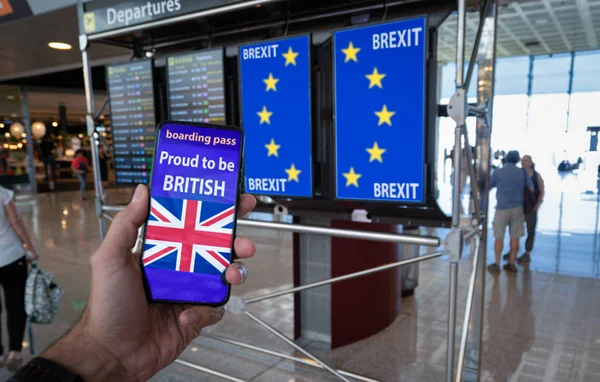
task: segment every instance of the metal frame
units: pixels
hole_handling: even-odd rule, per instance
[[[490,161],[491,102],[493,95],[493,71],[495,59],[498,1],[481,0],[480,21],[468,70],[464,74],[466,11],[466,0],[458,0],[458,14],[456,82],[457,90],[448,106],[448,113],[456,122],[453,169],[454,171],[452,229],[444,241],[444,250],[317,282],[246,300],[233,296],[225,308],[233,314],[243,314],[315,362],[309,361],[256,346],[223,338],[213,338],[223,342],[327,370],[342,381],[349,381],[348,377],[369,382],[373,379],[332,368],[289,338],[255,315],[246,310],[246,305],[300,291],[440,257],[445,253],[450,257],[448,317],[447,382],[453,381],[471,380],[479,380],[483,308],[485,256],[487,237],[487,213]],[[78,12],[80,24],[79,40],[82,57],[87,109],[86,121],[88,133],[93,142],[91,146],[95,189],[96,216],[99,222],[100,240],[104,239],[106,231],[105,220],[113,221],[113,216],[108,212],[118,212],[125,207],[104,205],[102,197],[102,185],[99,168],[98,145],[103,143],[102,138],[95,130],[93,92],[88,48],[90,42],[155,27],[162,26],[206,16],[271,2],[279,0],[253,0],[116,30],[88,35],[83,31],[83,0],[78,0]],[[295,224],[288,224],[240,219],[237,224],[247,227],[316,234],[339,237],[436,247],[440,246],[440,238],[343,229]],[[479,238],[476,242],[477,248],[468,288],[467,307],[463,321],[463,329],[456,373],[454,358],[458,280],[458,265],[465,242]],[[465,143],[472,192],[471,196],[474,208],[472,229],[465,235],[460,228],[460,186],[463,137]],[[466,94],[478,55],[480,60],[478,102],[477,107],[469,107]],[[468,113],[477,115],[478,126],[476,159],[471,153],[465,122]],[[233,381],[240,379],[177,358],[177,363]],[[371,9],[386,8],[393,4],[400,4],[412,1],[398,1],[367,7]],[[359,7],[353,11],[366,10]]]

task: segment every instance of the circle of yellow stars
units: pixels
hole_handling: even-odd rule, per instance
[[[368,89],[378,90],[375,88],[383,89],[383,79],[387,77],[385,73],[380,73],[377,67],[374,67],[371,73],[364,74],[368,82]],[[375,115],[378,119],[377,126],[387,125],[392,127],[392,118],[397,112],[389,110],[386,104],[383,104],[380,110],[373,111]],[[358,63],[359,54],[361,47],[355,47],[352,41],[349,41],[348,46],[340,50],[344,55],[344,63]],[[388,150],[380,147],[376,140],[371,147],[367,147],[366,151],[369,155],[369,163],[376,162],[383,163],[383,154]],[[359,188],[359,180],[363,175],[356,172],[354,166],[351,166],[348,172],[341,173],[346,180],[346,187],[353,186]]]
[[[268,77],[262,80],[265,85],[265,92],[274,91],[272,92],[277,92],[277,85],[281,79],[275,77],[273,73],[269,73]],[[281,54],[285,60],[284,67],[292,66],[296,66],[296,59],[300,53],[294,51],[290,45],[286,53]],[[259,125],[271,125],[271,118],[274,112],[269,110],[265,104],[262,109],[257,114],[259,118]],[[271,138],[270,143],[263,145],[267,150],[267,157],[273,157],[278,158],[281,145],[276,143],[275,139]],[[291,163],[290,168],[284,168],[284,170],[287,175],[288,182],[293,181],[299,183],[299,176],[302,172],[302,170],[296,168],[294,163]]]

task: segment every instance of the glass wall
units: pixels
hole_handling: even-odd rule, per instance
[[[557,166],[564,159],[574,164],[580,157],[585,161],[581,172],[596,170],[600,160],[596,158],[597,152],[589,152],[589,134],[586,129],[590,126],[600,126],[600,54],[599,50],[573,53],[535,56],[526,56],[503,58],[497,60],[495,79],[495,90],[492,139],[492,151],[515,149],[533,156],[540,171],[556,173]],[[440,73],[440,103],[446,103],[454,91],[455,63],[449,63],[442,66]],[[448,118],[441,118],[439,124],[440,163],[443,163],[443,152],[445,148],[447,152],[452,148],[454,123]],[[469,98],[474,102],[475,92],[474,80],[469,91]]]

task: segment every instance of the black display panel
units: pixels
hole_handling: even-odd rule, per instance
[[[167,64],[168,102],[170,119],[181,121],[199,122],[217,124],[226,124],[226,118],[224,72],[224,53],[223,48],[205,50],[168,57]]]
[[[151,60],[144,60],[124,64],[108,66],[107,71],[107,86],[110,104],[114,155],[116,182],[118,186],[133,185],[141,183],[145,184],[149,182],[152,164],[156,123],[153,82],[153,65]]]

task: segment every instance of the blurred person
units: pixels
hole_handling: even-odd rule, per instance
[[[8,166],[9,150],[2,145],[8,142],[4,139],[1,143],[0,148],[0,168],[1,174],[6,174],[9,168]]]
[[[495,263],[488,266],[488,270],[497,274],[501,270],[500,265],[504,238],[507,226],[509,228],[510,242],[510,255],[508,260],[508,264],[503,265],[505,270],[511,272],[516,272],[517,269],[515,265],[516,257],[519,247],[519,240],[524,234],[524,224],[525,220],[524,205],[524,190],[526,186],[534,193],[534,187],[530,176],[527,176],[523,169],[517,167],[516,165],[520,160],[520,155],[518,151],[514,150],[507,153],[504,166],[495,170],[491,176],[490,188],[497,187],[497,202],[496,211],[493,223],[495,242],[494,248],[495,252]]]
[[[527,237],[525,245],[526,252],[521,256],[517,260],[519,264],[527,264],[531,262],[531,252],[533,249],[537,224],[537,216],[540,205],[542,204],[545,193],[545,184],[543,178],[535,169],[535,165],[530,155],[524,155],[521,162],[523,169],[527,172],[528,176],[532,181],[534,189],[533,192],[536,203],[532,211],[526,214],[525,218],[527,229]]]
[[[21,350],[26,324],[25,299],[25,286],[28,274],[27,260],[37,260],[38,256],[23,223],[20,218],[13,200],[14,192],[0,186],[0,202],[3,208],[0,208],[0,284],[4,292],[4,308],[7,313],[7,329],[9,340],[9,352],[6,359],[6,365],[10,371],[15,371],[20,367],[22,360]],[[2,330],[0,327],[0,368],[4,363],[4,351],[1,339]],[[31,255],[28,259],[27,252]]]
[[[75,154],[71,164],[71,167],[80,183],[80,196],[81,200],[84,200],[84,195],[86,187],[86,181],[88,169],[88,162],[84,152],[81,148],[75,152]]]
[[[144,223],[148,214],[149,194],[146,186],[138,185],[128,207],[117,215],[111,225],[106,238],[91,258],[91,281],[89,303],[79,322],[66,334],[37,358],[30,361],[8,382],[38,381],[41,366],[66,380],[103,381],[145,381],[173,362],[200,333],[202,328],[215,324],[221,320],[225,311],[224,307],[216,307],[179,304],[147,303],[140,266],[140,253],[131,253],[137,239],[138,230]],[[226,281],[235,286],[245,281],[247,274],[246,265],[234,261],[225,272]],[[247,238],[236,237],[234,243],[235,254],[239,258],[249,258],[255,254],[255,244]],[[243,217],[254,208],[256,201],[252,195],[241,195],[237,213]]]
[[[48,135],[45,135],[42,141],[39,146],[40,148],[42,162],[44,163],[45,181],[49,183],[50,189],[53,190],[54,188],[54,182],[56,182],[56,174],[57,170],[55,154],[56,145],[49,137]]]

